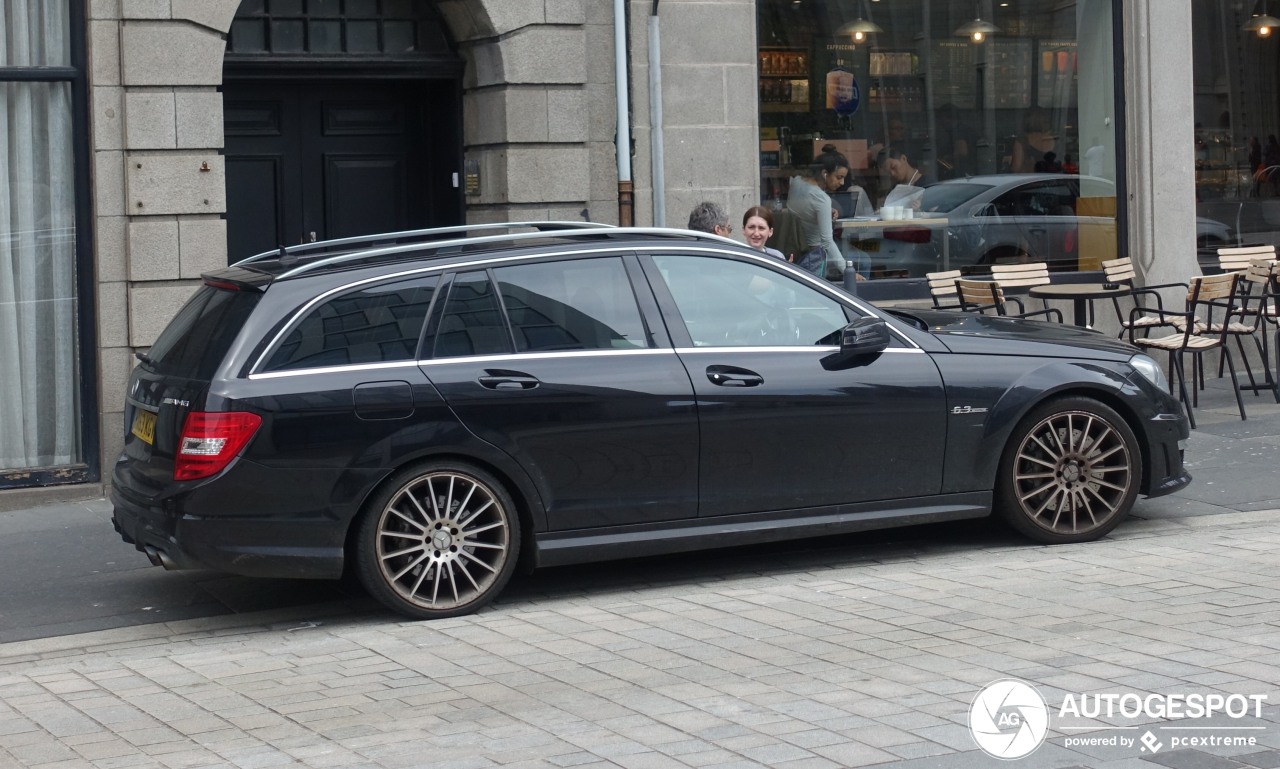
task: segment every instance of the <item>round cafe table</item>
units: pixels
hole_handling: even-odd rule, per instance
[[[1107,288],[1101,283],[1065,283],[1032,287],[1027,294],[1032,297],[1044,299],[1073,300],[1073,322],[1076,326],[1089,327],[1089,305],[1093,300],[1127,294],[1131,288],[1122,284],[1115,288]]]

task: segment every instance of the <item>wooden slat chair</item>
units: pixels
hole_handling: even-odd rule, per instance
[[[1277,258],[1276,246],[1272,245],[1252,245],[1250,246],[1222,247],[1217,249],[1218,265],[1223,272],[1244,272],[1248,270],[1252,262],[1259,259],[1273,261]]]
[[[958,297],[963,310],[984,314],[992,310],[996,315],[1023,318],[1030,318],[1043,315],[1047,318],[1054,318],[1059,323],[1063,322],[1062,312],[1055,308],[1047,308],[1043,310],[1027,311],[1018,297],[1006,295],[1002,285],[999,281],[960,278],[955,281]],[[1017,305],[1018,312],[1011,312],[1009,307],[1010,303]]]
[[[1128,288],[1128,293],[1112,296],[1112,301],[1120,327],[1117,338],[1122,338],[1132,330],[1141,330],[1147,335],[1152,328],[1171,327],[1180,330],[1185,319],[1180,316],[1170,317],[1157,314],[1143,314],[1136,316],[1125,312],[1121,305],[1121,298],[1129,298],[1138,306],[1149,307],[1158,311],[1163,310],[1163,301],[1158,289],[1179,287],[1186,291],[1190,289],[1188,283],[1174,283],[1140,287],[1135,285],[1136,273],[1130,257],[1102,261],[1105,282],[1119,284]]]
[[[1030,262],[1018,264],[995,264],[991,266],[992,277],[1008,294],[1024,294],[1034,287],[1051,284],[1047,262]],[[1048,300],[1043,300],[1044,309],[1049,309]]]
[[[962,276],[961,271],[957,269],[940,272],[926,273],[925,277],[927,280],[934,308],[939,309],[963,309],[958,297],[955,281]]]
[[[1263,384],[1256,382],[1251,365],[1246,367],[1250,390],[1257,393],[1265,389],[1272,391],[1277,403],[1280,403],[1280,388],[1271,372],[1269,349],[1264,319],[1269,317],[1274,319],[1276,306],[1275,286],[1279,262],[1274,259],[1259,258],[1252,261],[1246,269],[1238,272],[1236,299],[1237,304],[1232,315],[1210,325],[1200,333],[1209,334],[1225,333],[1228,338],[1234,338],[1242,360],[1247,361],[1243,340],[1245,336],[1252,338],[1263,365],[1265,374]],[[1218,376],[1223,376],[1224,356],[1220,361]]]
[[[1182,319],[1182,331],[1158,337],[1138,337],[1134,328],[1130,328],[1130,342],[1142,349],[1167,351],[1169,355],[1170,387],[1171,394],[1174,378],[1178,381],[1180,399],[1186,409],[1191,427],[1195,427],[1193,406],[1198,406],[1198,390],[1194,385],[1203,366],[1203,354],[1210,350],[1219,349],[1230,372],[1242,421],[1246,417],[1231,350],[1226,343],[1227,335],[1225,328],[1231,316],[1237,312],[1236,284],[1240,275],[1235,272],[1228,272],[1220,275],[1192,277],[1184,312],[1135,306],[1130,313],[1133,320],[1144,314],[1157,313],[1169,319],[1179,315]],[[1192,355],[1192,378],[1194,399],[1188,392],[1184,358],[1188,354]],[[1206,330],[1215,326],[1215,317],[1219,330],[1212,334]]]

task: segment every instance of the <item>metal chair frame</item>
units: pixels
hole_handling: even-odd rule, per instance
[[[1165,350],[1169,355],[1169,385],[1171,394],[1174,378],[1178,383],[1180,399],[1186,409],[1190,426],[1195,427],[1193,408],[1198,406],[1198,390],[1194,385],[1188,393],[1184,357],[1192,354],[1192,385],[1202,376],[1203,364],[1202,356],[1208,350],[1219,349],[1230,373],[1241,419],[1247,419],[1231,350],[1226,341],[1231,318],[1240,313],[1236,289],[1239,273],[1230,272],[1219,275],[1193,277],[1190,283],[1184,312],[1135,306],[1129,315],[1132,322],[1143,315],[1155,313],[1168,325],[1174,325],[1174,319],[1180,319],[1181,330],[1177,333],[1159,337],[1138,337],[1135,333],[1138,327],[1131,322],[1129,342],[1141,348]]]

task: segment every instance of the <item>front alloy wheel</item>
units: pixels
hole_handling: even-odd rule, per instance
[[[1122,418],[1106,405],[1088,398],[1068,398],[1046,403],[1026,417],[1015,432],[1001,463],[998,503],[1001,514],[1013,527],[1033,539],[1046,543],[1084,542],[1100,538],[1113,529],[1131,510],[1141,481],[1141,458],[1133,432]]]
[[[358,554],[361,581],[373,596],[393,610],[420,619],[447,617],[469,613],[488,603],[503,588],[513,570],[519,545],[519,523],[512,500],[495,479],[473,468],[451,465],[426,465],[410,471],[371,502],[360,531]]]

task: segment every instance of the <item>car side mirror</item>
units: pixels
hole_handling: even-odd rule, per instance
[[[887,324],[881,319],[873,317],[863,317],[855,320],[842,329],[841,335],[840,350],[822,360],[823,367],[830,370],[866,364],[888,347],[891,339]]]

